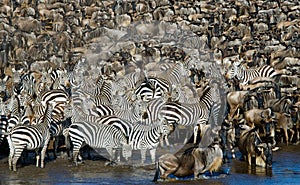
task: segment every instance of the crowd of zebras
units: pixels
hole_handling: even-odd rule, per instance
[[[122,150],[122,156],[127,160],[132,156],[132,150],[141,150],[141,164],[146,161],[146,151],[150,150],[152,164],[155,162],[156,149],[161,142],[162,146],[164,139],[169,146],[168,137],[178,125],[193,127],[196,133],[199,126],[208,123],[210,115],[214,115],[216,123],[221,101],[218,84],[220,79],[210,80],[204,76],[195,83],[190,77],[189,60],[161,65],[160,71],[150,74],[145,71],[138,69],[123,76],[114,76],[106,71],[98,71],[98,76],[91,76],[84,73],[84,68],[80,64],[71,71],[60,68],[42,72],[32,71],[23,72],[14,71],[14,77],[8,77],[2,84],[1,123],[1,142],[6,138],[10,147],[9,162],[10,169],[16,170],[16,163],[24,150],[35,150],[37,157],[37,167],[39,163],[41,153],[41,167],[44,167],[45,154],[50,138],[55,138],[55,155],[57,150],[59,138],[64,136],[67,149],[71,144],[73,160],[76,164],[83,158],[79,154],[80,149],[86,144],[93,148],[105,148],[109,154],[110,161],[120,161],[120,154],[116,157],[116,151]],[[210,69],[220,73],[216,65],[211,65]]]
[[[16,170],[16,163],[24,150],[36,150],[38,167],[41,152],[41,168],[50,138],[55,138],[55,155],[61,137],[65,138],[66,147],[72,149],[73,161],[77,164],[83,158],[79,151],[85,143],[93,148],[105,148],[109,154],[110,161],[119,162],[123,157],[126,161],[132,156],[132,150],[141,150],[141,160],[143,164],[146,160],[146,151],[150,150],[151,162],[155,161],[155,150],[161,143],[173,144],[176,140],[169,142],[168,138],[179,137],[180,143],[192,133],[181,134],[182,125],[195,134],[200,126],[208,124],[215,128],[216,135],[210,136],[208,143],[216,138],[230,143],[230,134],[240,122],[246,123],[242,111],[246,112],[254,108],[268,109],[272,103],[279,105],[287,96],[290,101],[287,108],[285,103],[281,111],[288,115],[289,124],[277,126],[277,130],[282,128],[295,135],[293,142],[297,143],[299,139],[299,85],[299,62],[297,33],[299,26],[297,5],[289,1],[283,2],[225,2],[214,5],[211,1],[198,1],[196,6],[188,2],[158,1],[140,1],[136,4],[130,1],[102,1],[102,4],[95,1],[78,1],[78,3],[54,3],[32,1],[28,3],[14,3],[11,8],[4,5],[7,16],[1,24],[3,36],[1,48],[1,79],[0,83],[1,98],[0,147],[9,149],[9,163],[10,169]],[[14,18],[23,14],[30,20],[40,20],[35,31],[23,25],[29,21]],[[46,13],[48,9],[60,20],[66,15],[70,28],[61,21],[55,22],[50,14]],[[283,9],[290,7],[291,11],[287,17],[276,8]],[[262,34],[269,30],[275,33],[266,39]],[[38,7],[38,14],[28,4],[43,5]],[[227,136],[219,136],[222,123]],[[190,33],[183,35],[184,30],[192,30],[197,36]],[[264,23],[267,16],[272,17],[272,21]],[[224,114],[227,101],[229,105],[227,110],[228,114]],[[75,24],[71,24],[71,18],[75,18]],[[148,20],[148,14],[154,21]],[[122,151],[122,155],[114,153]],[[113,14],[108,16],[100,13]],[[17,30],[11,23],[16,24]],[[4,145],[7,140],[9,146]],[[261,77],[259,82],[254,81]],[[228,81],[223,80],[224,76]]]

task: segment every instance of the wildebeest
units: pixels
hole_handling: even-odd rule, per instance
[[[284,133],[286,143],[288,146],[288,143],[292,141],[294,133],[293,126],[293,122],[290,114],[285,113],[275,112],[275,116],[276,124],[275,122],[276,128],[276,130],[278,130],[282,129]],[[289,139],[288,131],[292,132],[291,133],[291,135]]]
[[[200,139],[198,136],[202,134],[197,134],[197,143],[193,145],[194,135],[192,135],[188,142],[177,152],[174,154],[168,153],[161,156],[156,164],[156,172],[153,181],[156,182],[160,176],[161,179],[167,179],[170,174],[174,175],[177,177],[185,177],[193,175],[196,180],[199,176],[199,175],[207,171],[212,172],[217,170],[222,166],[223,153],[218,143],[214,142],[207,147],[201,148],[198,145]]]
[[[250,165],[254,165],[264,167],[272,167],[272,144],[270,143],[263,143],[259,135],[258,136],[257,128],[251,128],[245,125],[242,126],[245,130],[241,131],[241,133],[238,139],[237,145],[238,145],[239,150],[242,154],[244,158],[248,163]]]
[[[227,102],[230,108],[229,118],[230,120],[233,116],[234,118],[234,114],[238,109],[243,107],[244,101],[244,99],[245,95],[249,92],[247,91],[232,91],[234,92],[229,92],[227,95]]]

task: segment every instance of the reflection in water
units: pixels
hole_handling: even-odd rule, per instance
[[[248,166],[248,174],[251,174],[261,176],[272,177],[272,168],[267,168],[252,166]]]
[[[72,163],[66,159],[58,159],[55,161],[47,161],[45,169],[36,168],[33,161],[29,164],[22,166],[18,166],[17,172],[12,172],[8,170],[7,158],[0,157],[0,184],[70,184],[144,184],[156,184],[151,182],[154,175],[154,170],[152,166],[148,167],[118,166],[117,167],[105,166],[105,161],[101,160],[91,161],[93,160],[86,160],[85,163],[76,167]],[[300,146],[288,146],[282,145],[280,150],[273,153],[273,167],[269,169],[258,167],[251,167],[244,161],[233,159],[228,163],[223,164],[222,171],[228,171],[229,175],[222,176],[222,178],[215,177],[206,179],[194,180],[188,180],[174,181],[166,183],[159,182],[158,184],[206,184],[240,184],[244,185],[257,184],[299,184],[300,180]],[[158,155],[169,151],[169,150],[158,148]]]

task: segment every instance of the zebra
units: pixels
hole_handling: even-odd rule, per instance
[[[8,142],[10,150],[9,159],[9,169],[15,171],[16,171],[16,166],[17,162],[21,155],[24,149],[31,150],[35,150],[36,154],[37,154],[36,159],[36,167],[39,167],[39,161],[41,156],[41,162],[40,167],[44,169],[44,162],[45,154],[50,138],[50,133],[49,129],[51,121],[51,116],[53,108],[53,104],[48,104],[46,110],[45,114],[43,116],[43,122],[39,124],[35,125],[18,125],[13,128],[10,132],[6,133]],[[41,153],[40,157],[39,150],[41,148],[42,148]]]
[[[189,70],[185,67],[185,64],[181,62],[178,62],[174,64],[173,67],[169,68],[166,72],[161,74],[159,77],[166,80],[170,85],[177,84],[185,85],[188,81]]]
[[[140,150],[141,154],[141,164],[145,164],[144,163],[146,159],[146,151],[150,149],[151,160],[153,164],[155,161],[156,149],[159,143],[160,139],[166,137],[172,132],[174,128],[172,124],[170,124],[165,120],[158,120],[158,121],[154,123],[151,125],[145,125],[136,123],[133,127],[129,137],[129,144],[131,148],[131,150],[127,152],[127,156],[124,156],[127,161],[132,154],[132,150]]]
[[[160,116],[164,118],[170,123],[175,123],[179,125],[188,126],[194,125],[194,142],[196,142],[198,125],[200,124],[204,125],[207,124],[210,114],[211,108],[213,107],[214,101],[214,97],[212,96],[214,93],[212,88],[208,86],[204,91],[203,94],[198,103],[190,104],[176,102],[172,101],[166,102],[166,103],[162,105],[161,109],[159,111]]]
[[[114,86],[117,86],[117,88],[125,88],[125,90],[135,89],[138,82],[143,79],[145,75],[142,72],[138,67],[135,71],[130,73],[123,76],[118,76],[114,83]]]
[[[278,74],[272,66],[266,65],[260,66],[262,67],[252,68],[247,69],[239,62],[234,62],[232,65],[232,66],[227,72],[225,76],[226,79],[232,79],[235,77],[239,80],[240,84],[240,85],[244,85],[248,84],[248,82],[255,78],[260,77],[266,77],[273,78],[277,76]]]
[[[34,74],[26,73],[20,77],[21,79],[22,85],[24,86],[24,90],[26,93],[31,95],[32,96],[36,95],[35,94],[35,87],[37,83],[36,84],[36,80],[33,75]]]
[[[59,139],[59,137],[63,135],[63,130],[69,126],[70,125],[70,121],[65,118],[64,115],[64,109],[66,105],[70,100],[69,94],[64,90],[62,89],[54,89],[47,91],[37,98],[34,107],[35,118],[40,118],[34,121],[38,124],[43,121],[40,116],[45,113],[46,105],[50,103],[53,104],[53,110],[51,114],[50,134],[51,137],[54,138],[54,157],[57,158],[57,151]],[[66,140],[65,138],[65,142],[67,142]]]
[[[10,99],[9,107],[10,109],[10,115],[8,117],[8,124],[6,130],[6,132],[8,132],[14,127],[17,125],[21,124],[20,118],[21,120],[21,114],[20,101],[18,96],[17,95],[13,95]]]
[[[5,115],[0,115],[0,145],[1,145],[3,141],[5,136],[4,133],[6,132],[8,123],[8,117]]]
[[[50,135],[54,140],[54,157],[57,158],[57,153],[59,141],[60,136],[64,136],[66,146],[67,145],[69,144],[67,137],[63,134],[64,130],[68,128],[71,124],[71,122],[69,118],[68,120],[64,114],[64,112],[66,105],[65,103],[61,103],[59,104],[55,104],[51,116],[51,122],[49,130],[50,130]]]
[[[141,97],[144,101],[148,102],[152,99],[156,99],[162,96],[164,95],[162,94],[168,93],[170,90],[170,82],[162,78],[154,77],[147,77],[149,78],[145,78],[145,80],[140,83],[135,90],[135,94]]]
[[[114,162],[115,149],[122,148],[122,146],[128,143],[128,140],[125,136],[120,130],[115,127],[111,125],[105,125],[93,123],[91,122],[81,121],[72,123],[68,129],[68,133],[70,137],[71,142],[73,146],[73,160],[76,166],[78,165],[78,160],[77,160],[79,153],[80,148],[86,144],[93,148],[105,148],[109,154],[111,162]]]
[[[51,86],[50,84],[50,89],[58,89],[67,90],[67,89],[70,85],[69,79],[69,75],[65,69],[59,68],[55,70],[53,70],[50,74],[50,78],[52,82]]]
[[[98,124],[107,125],[111,125],[117,128],[128,138],[130,134],[132,128],[132,124],[129,122],[117,116],[113,115],[96,116],[92,115],[88,115],[84,113],[80,107],[68,104],[65,108],[64,113],[64,114],[66,117],[70,117],[72,123],[77,122],[83,121],[90,122]]]
[[[94,97],[94,101],[96,105],[96,106],[100,104],[109,105],[111,105],[112,101],[112,91],[113,93],[112,86],[112,80],[106,77],[102,77],[103,79],[98,80],[98,82],[96,84],[97,88],[95,90],[93,97]],[[100,83],[101,85],[98,84]]]
[[[155,77],[147,77],[147,75],[146,74],[145,80],[140,83],[135,90],[136,94],[142,97],[142,99],[148,102],[152,99],[158,98],[171,91],[172,85],[176,84],[183,84],[187,83],[187,81],[183,79],[188,76],[188,70],[185,68],[183,63],[179,62],[174,64],[173,65],[173,66],[167,69],[167,71],[161,74],[159,74]]]
[[[117,116],[113,115],[105,115],[101,116],[89,115],[85,114],[80,107],[69,104],[65,107],[64,114],[65,116],[71,118],[71,123],[83,121],[87,122],[91,122],[96,124],[109,125],[116,127],[119,130],[124,134],[126,138],[129,138],[130,133],[132,129],[132,124],[129,122]],[[67,135],[63,135],[66,137],[67,137]]]
[[[41,104],[44,106],[50,102],[59,103],[64,103],[68,101],[70,96],[69,95],[65,90],[59,89],[55,89],[47,91],[41,95]]]

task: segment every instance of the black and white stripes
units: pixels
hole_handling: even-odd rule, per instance
[[[9,169],[15,171],[16,171],[16,166],[17,162],[21,155],[24,149],[29,150],[35,150],[37,155],[36,158],[36,165],[38,168],[39,164],[40,156],[39,151],[41,147],[41,163],[40,165],[42,169],[44,166],[45,153],[50,139],[50,133],[49,129],[51,121],[51,116],[53,108],[53,105],[48,105],[45,114],[43,117],[43,122],[39,124],[35,125],[18,125],[12,128],[12,129],[9,133],[5,133],[8,135],[7,138],[10,149],[9,160]]]
[[[278,74],[272,66],[264,65],[260,67],[246,69],[246,67],[240,64],[242,63],[238,62],[235,62],[231,65],[233,66],[227,71],[226,76],[227,79],[231,79],[234,77],[236,77],[239,81],[241,85],[246,85],[248,82],[257,77],[267,77],[272,78],[276,76]]]

